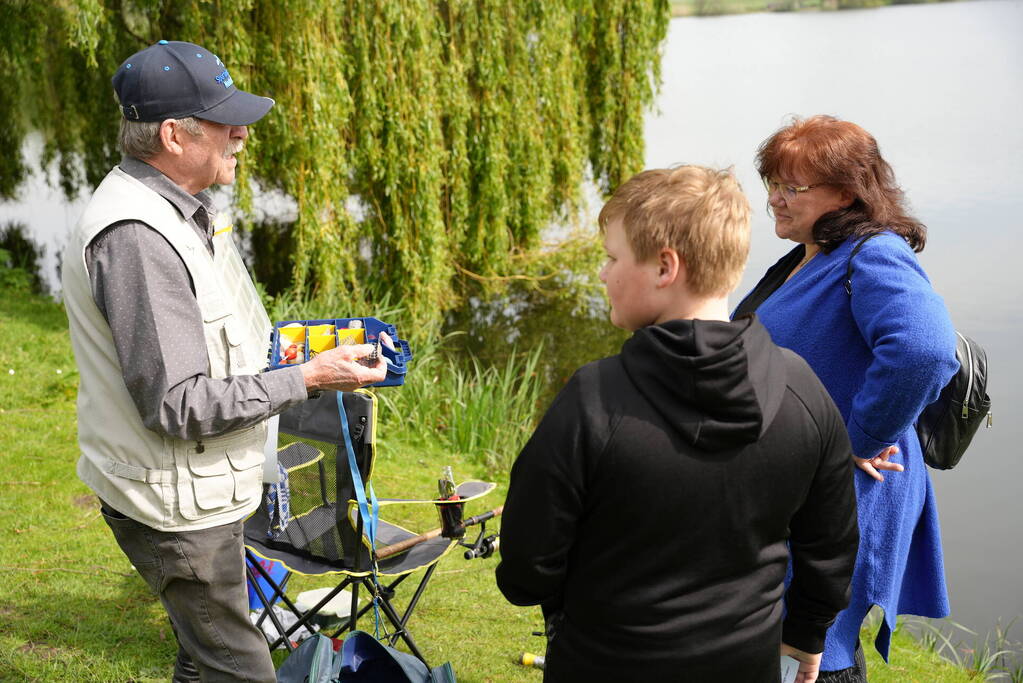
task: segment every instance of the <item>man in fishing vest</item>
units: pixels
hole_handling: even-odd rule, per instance
[[[306,364],[264,373],[271,324],[233,241],[231,227],[219,220],[208,187],[234,182],[236,164],[251,125],[267,113],[275,101],[239,90],[217,55],[193,43],[161,41],[129,57],[116,71],[112,81],[122,114],[119,142],[124,158],[99,185],[69,239],[63,262],[63,291],[80,381],[77,405],[81,454],[77,474],[99,496],[102,514],[124,553],[164,604],[179,644],[173,681],[275,681],[275,674],[265,639],[249,621],[243,561],[242,522],[260,503],[267,419],[321,389],[349,390],[380,381],[387,375],[382,359],[369,368],[356,361],[372,351],[369,345],[345,346],[322,353]]]

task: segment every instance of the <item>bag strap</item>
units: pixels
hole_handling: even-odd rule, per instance
[[[847,294],[851,296],[852,292],[852,284],[851,279],[853,272],[853,258],[863,246],[866,241],[878,236],[883,233],[875,232],[866,235],[859,239],[853,248],[849,256],[844,286]]]
[[[373,598],[375,632],[378,638],[381,623],[378,604],[378,597],[380,590],[377,580],[377,564],[375,543],[379,517],[379,503],[371,483],[369,485],[369,502],[355,455],[351,439],[347,416],[343,403],[343,392],[338,391],[336,395],[340,420],[351,474],[361,517],[364,521],[364,526],[370,545],[372,566],[371,573],[373,581],[377,588],[377,594]]]
[[[367,502],[367,494],[355,456],[350,434],[348,421],[343,402],[343,392],[336,392],[340,420],[351,474],[360,512],[364,520],[366,527],[367,536],[370,542],[371,547],[375,552],[375,544],[379,513],[379,505],[371,483],[369,487],[369,502]]]

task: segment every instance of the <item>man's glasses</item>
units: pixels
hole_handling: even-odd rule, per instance
[[[769,197],[777,190],[781,197],[787,201],[795,200],[799,195],[820,185],[815,185],[795,186],[763,178],[763,182]]]

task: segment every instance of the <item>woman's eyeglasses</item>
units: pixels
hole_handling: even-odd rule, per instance
[[[763,182],[769,197],[777,190],[781,197],[787,201],[793,200],[801,194],[820,185],[815,185],[795,186],[763,178]]]

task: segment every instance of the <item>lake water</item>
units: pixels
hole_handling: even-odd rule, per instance
[[[774,237],[763,190],[751,164],[755,148],[791,114],[829,113],[859,123],[876,136],[918,215],[929,227],[929,244],[920,259],[951,310],[956,325],[988,349],[995,420],[993,429],[982,429],[962,463],[952,472],[932,472],[939,502],[953,618],[983,633],[1023,614],[1020,574],[1023,566],[1023,448],[1023,363],[1017,353],[1023,340],[1023,269],[1016,262],[1023,246],[1019,216],[1023,215],[1023,52],[1023,0],[998,0],[903,6],[844,12],[765,14],[673,20],[664,50],[662,93],[646,123],[647,165],[654,167],[686,162],[735,168],[755,207],[753,248],[748,273],[738,291],[745,292],[790,245]],[[83,204],[65,202],[37,174],[26,187],[24,203],[0,203],[0,223],[21,220],[46,248],[44,273],[52,284],[56,255]],[[1023,622],[1013,635],[1023,639]]]
[[[938,498],[953,619],[983,633],[1016,617],[1015,640],[1023,640],[1023,447],[1023,359],[1018,355],[1023,344],[1023,268],[1017,262],[1023,248],[1023,125],[1019,122],[1023,106],[1023,1],[988,0],[821,13],[779,13],[673,20],[664,53],[662,91],[646,124],[647,165],[654,168],[683,162],[735,168],[754,206],[754,235],[748,271],[737,293],[746,293],[770,265],[793,245],[774,237],[773,223],[766,213],[766,195],[753,167],[754,150],[791,115],[831,114],[860,124],[876,137],[918,217],[929,227],[929,242],[919,258],[950,309],[956,327],[978,340],[988,351],[994,427],[981,430],[956,470],[932,473]]]

